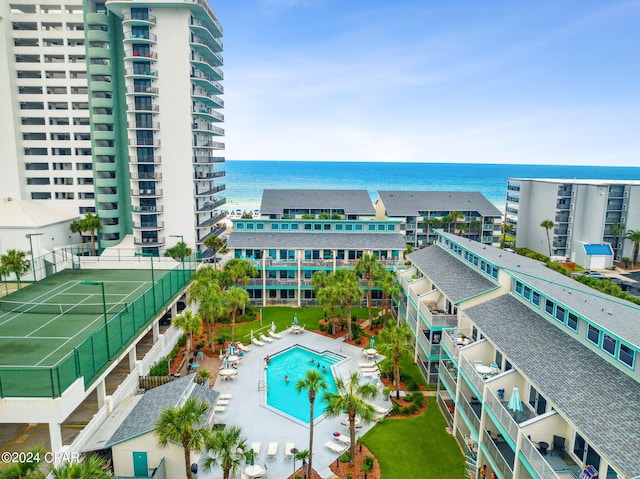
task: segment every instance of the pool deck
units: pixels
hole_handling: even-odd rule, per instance
[[[285,443],[293,441],[298,450],[308,449],[309,433],[309,426],[270,407],[265,404],[264,377],[264,358],[268,355],[272,356],[278,352],[298,344],[319,353],[331,351],[347,358],[332,366],[333,373],[346,380],[353,371],[361,372],[358,363],[369,362],[362,354],[362,348],[346,344],[342,338],[333,339],[308,331],[296,335],[283,330],[281,339],[275,339],[261,347],[251,344],[251,349],[239,362],[237,376],[231,380],[225,380],[219,374],[213,387],[216,391],[232,395],[226,410],[214,415],[214,422],[241,426],[249,446],[255,442],[261,443],[260,454],[256,458],[256,463],[267,468],[266,476],[270,479],[285,479],[293,474],[293,462],[284,458]],[[331,437],[335,431],[348,435],[348,429],[341,425],[341,418],[329,418],[322,416],[314,422],[314,452],[313,467],[324,478],[333,476],[329,466],[339,455],[323,445],[329,441],[340,444]],[[270,442],[278,442],[278,450],[275,460],[267,460],[266,453]],[[197,479],[212,479],[219,476],[220,470],[203,471],[201,467]],[[362,424],[357,436],[364,434],[377,423]],[[372,403],[389,408],[389,401],[384,402],[380,393]],[[363,377],[361,381],[378,383],[380,392],[382,386],[375,377]],[[299,459],[296,463],[296,469],[301,466]],[[379,355],[376,360],[380,361],[383,357]]]

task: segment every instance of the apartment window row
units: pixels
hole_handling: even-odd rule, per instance
[[[580,322],[587,324],[586,339],[602,350],[606,352],[620,362],[633,369],[635,364],[636,349],[598,326],[589,323],[589,321],[576,313],[570,310],[564,305],[551,299],[516,279],[514,288],[515,294],[519,296],[543,311],[550,317],[562,324],[577,334]]]
[[[438,236],[438,241],[457,255],[464,258],[468,263],[474,266],[478,270],[495,279],[498,279],[498,267],[465,249],[455,242],[445,238],[442,236]]]
[[[269,223],[270,230],[275,231],[315,231],[313,232],[326,231],[355,232],[360,232],[365,231],[364,224],[358,223]],[[261,222],[236,222],[234,227],[238,230],[265,230],[265,224]],[[367,224],[366,231],[396,231],[396,224],[375,223]]]
[[[49,149],[45,148],[24,148],[24,156],[46,156],[50,155],[55,156],[91,156],[91,148],[77,148],[73,150],[73,154],[71,148],[53,148]]]
[[[52,199],[52,193],[48,192],[31,192],[31,200],[48,200]],[[54,198],[61,200],[74,200],[74,192],[56,192]]]
[[[27,125],[31,126],[44,125],[46,124],[44,117],[24,117],[20,120],[22,125]],[[49,125],[58,126],[65,126],[70,124],[70,119],[66,117],[49,117]],[[89,126],[90,122],[89,118],[73,118],[73,125],[76,126],[81,125],[85,126]]]

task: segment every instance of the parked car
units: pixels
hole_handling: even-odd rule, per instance
[[[599,279],[607,279],[605,275],[600,272],[596,271],[587,271],[583,272],[583,275],[588,276],[592,278]]]
[[[618,278],[612,277],[614,278],[608,278],[612,283],[618,285],[622,290],[623,291],[627,291],[631,290],[634,286],[634,284],[633,283],[624,281]]]

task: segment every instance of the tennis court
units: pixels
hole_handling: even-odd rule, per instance
[[[191,270],[174,269],[169,271],[155,271],[155,286],[152,288],[151,273],[146,270],[66,270],[0,299],[0,397],[57,397],[78,377],[83,376],[87,385],[112,358],[118,354],[157,313],[169,301],[175,296],[190,279]]]

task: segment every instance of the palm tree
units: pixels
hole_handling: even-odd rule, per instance
[[[505,247],[507,234],[514,231],[514,226],[511,224],[506,222],[502,222],[500,225],[500,229],[501,233],[500,238],[500,249],[504,249]]]
[[[224,241],[216,235],[211,235],[205,239],[204,244],[207,248],[211,249],[213,253],[214,266],[217,270],[217,253],[224,245]]]
[[[184,334],[189,334],[189,341],[187,347],[188,353],[191,349],[192,345],[192,335],[195,333],[199,334],[202,325],[202,321],[201,317],[197,314],[194,315],[191,310],[187,309],[180,315],[173,319],[173,324],[178,328],[182,330]]]
[[[228,426],[223,429],[212,429],[207,436],[205,440],[204,445],[206,451],[203,463],[203,470],[208,471],[214,467],[220,466],[223,471],[223,479],[229,479],[231,474],[236,475],[243,464],[245,457],[244,455],[249,452],[246,441],[246,438],[242,437],[242,429],[238,426]]]
[[[93,454],[86,457],[80,462],[65,462],[52,470],[51,473],[54,479],[111,479],[111,475],[109,467],[105,460]]]
[[[347,340],[352,340],[352,328],[351,307],[354,302],[358,303],[362,300],[363,292],[360,286],[354,271],[345,269],[339,269],[333,273],[335,280],[335,293],[337,301],[340,305],[347,308],[347,321],[348,327],[347,336]]]
[[[15,250],[17,249],[10,249],[5,254],[0,257],[0,263],[5,271],[15,274],[18,285],[18,289],[20,289],[20,279],[22,275],[31,269],[31,262],[25,258],[26,256],[26,252]]]
[[[624,234],[624,239],[628,240],[633,242],[632,267],[634,267],[636,262],[638,261],[638,255],[640,244],[640,230],[629,230]]]
[[[337,394],[327,393],[326,398],[328,403],[326,412],[329,417],[336,417],[346,411],[348,418],[351,444],[350,445],[350,466],[354,467],[356,438],[355,422],[356,416],[360,417],[364,422],[370,422],[374,419],[376,412],[375,408],[366,401],[374,398],[377,394],[377,388],[371,383],[360,384],[360,378],[357,372],[352,372],[347,383],[340,377],[336,378],[336,386],[338,390]]]
[[[618,248],[618,246],[620,242],[620,237],[624,235],[625,231],[625,226],[620,224],[621,223],[616,223],[611,227],[610,231],[611,233],[614,237],[614,253]],[[622,251],[619,252],[622,253]]]
[[[83,230],[81,220],[75,220],[71,222],[69,226],[70,230],[72,233],[76,233],[80,235],[81,242],[82,244],[83,238],[82,234]]]
[[[257,269],[249,260],[237,258],[233,258],[226,264],[224,269],[228,273],[236,287],[239,286],[241,280],[244,280],[245,277],[256,277],[258,273]]]
[[[374,277],[380,269],[383,269],[382,263],[372,254],[366,254],[356,260],[355,273],[365,280],[367,288],[367,299],[368,317],[370,324],[372,320],[372,304],[371,291]]]
[[[469,223],[469,231],[473,233],[473,236],[475,240],[479,241],[478,237],[479,237],[481,232],[482,222],[479,220],[474,220]]]
[[[307,390],[310,406],[310,419],[309,424],[310,428],[309,437],[309,452],[308,473],[308,477],[311,477],[313,453],[313,441],[314,419],[314,405],[317,393],[326,391],[328,387],[323,374],[315,369],[311,369],[306,372],[305,378],[298,380],[295,386],[297,392],[299,393],[303,390]]]
[[[335,288],[331,285],[327,285],[316,294],[316,300],[326,311],[327,305],[329,308],[329,316],[332,328],[331,332],[332,336],[336,334],[336,327],[335,306],[337,303],[336,292]]]
[[[459,234],[460,236],[464,236],[465,233],[469,231],[469,225],[465,223],[460,223],[462,224],[459,224],[457,228],[458,228]]]
[[[393,379],[396,392],[396,398],[399,399],[400,387],[400,359],[403,353],[412,352],[411,342],[412,334],[407,324],[404,323],[398,326],[389,326],[382,330],[380,343],[375,345],[382,354],[393,359]]]
[[[447,221],[449,225],[453,224],[453,229],[449,231],[455,234],[457,226],[458,221],[463,220],[465,219],[465,215],[460,211],[451,211],[447,217]]]
[[[191,451],[201,452],[208,433],[206,429],[197,427],[204,417],[209,407],[207,403],[201,401],[194,397],[189,397],[182,406],[178,406],[164,409],[159,417],[154,424],[155,432],[159,446],[166,447],[171,443],[178,443],[183,447],[184,453],[186,478],[191,479]]]
[[[549,257],[551,257],[552,252],[551,249],[551,245],[549,231],[554,227],[554,223],[552,220],[546,219],[548,220],[543,220],[540,224],[540,226],[546,230],[546,234],[548,242]]]
[[[238,310],[244,308],[249,303],[250,299],[247,291],[238,287],[232,287],[224,291],[224,298],[230,310],[231,326],[231,342],[235,341],[235,323]]]
[[[228,314],[228,308],[224,296],[220,287],[214,280],[207,278],[200,277],[193,281],[189,290],[189,302],[194,301],[198,301],[198,314],[205,323],[207,331],[207,339],[211,347],[212,341],[211,324]]]
[[[174,247],[168,248],[165,252],[165,257],[170,257],[177,261],[183,261],[185,257],[189,257],[192,253],[192,250],[183,242],[178,242]]]
[[[311,283],[313,287],[316,300],[319,292],[320,291],[328,286],[328,273],[324,270],[318,270],[313,273],[311,279]],[[324,309],[324,316],[326,319],[326,307],[322,309]]]
[[[29,459],[27,462],[27,460],[9,463],[0,469],[0,479],[45,479],[46,476],[38,469],[43,459],[46,451],[43,447],[36,447],[26,451],[25,457]]]
[[[95,247],[96,231],[101,228],[101,221],[99,217],[90,212],[88,212],[83,220],[80,220],[80,224],[83,231],[89,232],[91,241],[91,246],[94,256],[95,254]]]
[[[397,282],[396,277],[393,273],[385,269],[381,269],[374,280],[376,286],[381,290],[383,297],[383,314],[391,314],[391,302],[393,298],[397,297],[402,293],[402,287]]]

